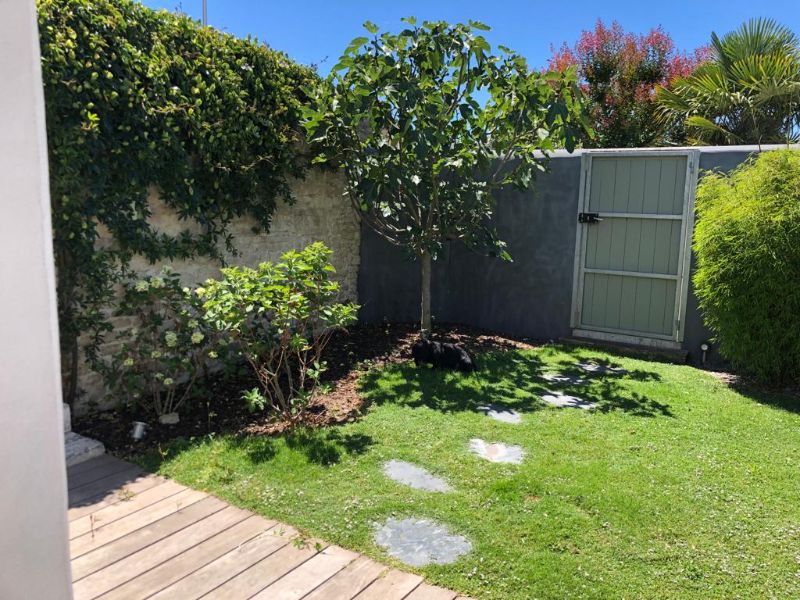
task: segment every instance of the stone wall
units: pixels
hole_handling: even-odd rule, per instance
[[[308,173],[305,180],[297,180],[292,187],[296,201],[294,205],[278,204],[269,233],[254,233],[252,219],[240,219],[231,224],[230,231],[234,236],[239,255],[226,257],[229,264],[255,266],[264,261],[276,261],[286,250],[302,248],[315,241],[323,241],[333,252],[332,261],[337,271],[336,278],[340,285],[340,299],[358,302],[357,282],[360,263],[360,229],[348,200],[343,196],[344,180],[340,173],[315,170]],[[190,286],[219,275],[219,263],[208,259],[197,259],[190,261],[175,261],[151,265],[144,260],[134,260],[133,267],[144,275],[155,275],[164,264],[170,264],[182,277],[183,282]],[[78,414],[86,411],[91,402],[102,408],[111,407],[112,399],[106,399],[101,377],[82,364],[79,379],[80,395],[73,410]],[[157,192],[151,193],[152,222],[157,229],[167,233],[177,233],[187,227],[186,221],[181,222],[174,213],[159,200]],[[110,341],[103,346],[101,353],[107,355],[117,349],[117,343]],[[130,322],[121,318],[113,318],[116,327],[131,326]]]

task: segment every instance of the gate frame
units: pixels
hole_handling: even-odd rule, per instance
[[[585,212],[590,198],[592,160],[594,156],[628,157],[669,156],[679,156],[687,158],[684,194],[683,211],[681,216],[682,230],[678,261],[678,272],[673,325],[674,333],[668,336],[657,334],[581,326],[582,299],[585,276],[586,242],[585,227],[577,225],[574,261],[573,290],[570,317],[570,324],[573,336],[613,342],[661,348],[679,349],[684,338],[686,309],[692,252],[691,245],[693,236],[696,190],[699,177],[700,149],[599,149],[582,151],[578,213]]]

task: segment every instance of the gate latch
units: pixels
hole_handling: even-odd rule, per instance
[[[600,218],[598,213],[580,212],[578,215],[578,222],[588,224],[594,224],[598,223],[603,220]]]

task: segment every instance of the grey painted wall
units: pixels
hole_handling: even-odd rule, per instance
[[[514,260],[509,263],[475,254],[457,242],[450,243],[433,267],[432,312],[436,321],[466,324],[507,334],[538,339],[557,339],[571,334],[570,319],[581,161],[580,152],[571,155],[560,151],[551,159],[549,172],[539,176],[531,191],[520,192],[510,189],[499,192],[495,223]],[[359,281],[360,316],[363,322],[388,321],[416,321],[419,316],[419,266],[399,248],[392,246],[366,229],[362,234]],[[700,169],[727,171],[739,164],[758,148],[753,147],[701,148]],[[699,345],[711,337],[704,325],[691,285],[687,306],[684,346],[693,361],[699,361]],[[713,350],[708,360],[715,361]]]

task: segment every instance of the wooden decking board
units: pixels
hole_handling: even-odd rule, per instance
[[[281,549],[249,567],[244,571],[204,596],[204,600],[229,600],[233,598],[250,598],[272,583],[285,575],[316,555],[318,551],[313,544],[302,547],[289,543]]]
[[[97,549],[72,560],[72,569],[73,581],[77,581],[157,542],[164,538],[185,528],[199,520],[225,508],[227,504],[215,498],[208,497],[176,513],[157,521],[147,528],[138,530],[117,540],[114,544]]]
[[[389,568],[365,557],[361,556],[347,566],[328,580],[324,582],[302,599],[304,600],[350,600],[386,572]]]
[[[67,476],[70,484],[79,475],[85,472],[100,468],[104,465],[110,463],[123,462],[108,453],[92,459],[88,460],[67,468]]]
[[[230,506],[197,521],[175,533],[135,553],[129,555],[117,562],[74,583],[73,591],[75,600],[92,599],[115,588],[177,556],[219,533],[224,531],[249,517],[249,512]]]
[[[95,530],[70,541],[70,554],[74,559],[103,546],[187,507],[209,496],[205,493],[190,489],[185,489],[177,494],[169,497],[131,514],[106,525],[95,523]]]
[[[425,583],[422,583],[408,595],[405,600],[453,600],[457,597],[455,593],[443,588],[430,585]]]
[[[254,596],[250,600],[299,600],[303,598],[316,587],[320,581],[326,581],[342,570],[357,558],[359,554],[334,546],[329,546]]]
[[[425,584],[419,576],[396,571],[351,551],[312,540],[298,544],[299,534],[295,529],[230,506],[221,500],[155,475],[144,475],[139,468],[106,455],[68,469],[70,504],[69,511],[74,599],[101,598],[105,600],[187,600],[200,598],[282,600],[469,600],[449,591]]]
[[[105,492],[109,489],[120,487],[142,475],[143,471],[138,467],[132,465],[128,468],[121,471],[116,471],[98,479],[76,487],[68,491],[69,505],[77,505],[83,503],[88,503]]]
[[[243,543],[238,547],[195,571],[188,577],[182,579],[155,594],[151,600],[186,599],[196,599],[212,591],[256,563],[285,547],[291,542],[291,538],[275,534],[273,526],[261,534]]]
[[[116,459],[107,460],[96,468],[89,469],[74,476],[68,478],[68,490],[72,491],[88,484],[113,475],[119,473],[131,470],[137,470],[141,471],[140,467]]]
[[[256,516],[250,516],[242,521],[168,560],[101,596],[102,600],[138,600],[149,596],[185,578],[225,554],[264,532],[265,522]]]
[[[354,598],[358,600],[402,600],[416,588],[421,584],[423,580],[420,576],[395,570],[390,570],[383,576],[378,578]]]
[[[69,522],[69,532],[71,540],[112,523],[164,499],[172,496],[188,488],[171,481],[165,481],[138,494],[133,495],[130,499],[121,501],[101,508],[94,512]]]
[[[162,483],[167,480],[161,477],[153,475],[145,475],[139,477],[132,481],[116,488],[110,488],[101,493],[89,500],[77,504],[69,503],[68,520],[71,522],[98,511],[103,508],[132,498],[136,495],[144,491]]]

